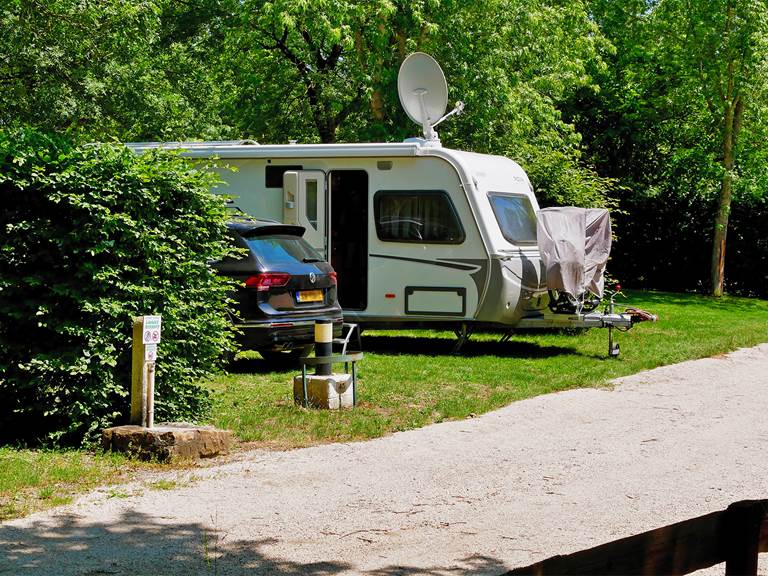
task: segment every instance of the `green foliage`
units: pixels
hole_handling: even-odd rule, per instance
[[[441,134],[445,142],[455,147],[508,156],[518,161],[529,174],[541,204],[595,206],[605,205],[612,185],[610,180],[599,176],[582,158],[580,136],[571,124],[563,119],[561,107],[578,89],[590,92],[600,90],[592,76],[605,67],[603,60],[611,48],[589,18],[582,2],[563,4],[538,1],[496,0],[479,5],[446,6],[446,15],[440,33],[424,46],[444,64],[452,93],[467,103],[467,114],[443,126]]]
[[[217,358],[230,339],[225,298],[227,286],[208,269],[206,262],[229,251],[224,232],[225,207],[207,192],[214,181],[207,171],[195,170],[178,157],[159,152],[136,156],[123,146],[101,145],[73,147],[62,139],[30,131],[0,131],[0,235],[0,397],[0,440],[48,440],[72,442],[90,438],[99,428],[124,420],[129,407],[132,317],[147,314],[163,315],[163,339],[158,349],[157,420],[198,418],[205,413],[209,403],[198,382],[212,373]]]
[[[757,222],[764,222],[768,179],[768,2],[764,0],[580,0],[569,2],[506,0],[463,2],[456,0],[300,0],[103,0],[10,1],[0,13],[0,128],[22,124],[65,132],[82,141],[252,138],[264,142],[398,141],[421,133],[402,111],[397,94],[397,72],[405,56],[420,49],[435,56],[446,72],[451,103],[463,99],[467,111],[438,127],[445,146],[511,156],[529,173],[541,204],[616,205],[630,216],[617,222],[618,235],[629,249],[614,260],[638,268],[630,276],[657,286],[703,288],[707,283],[707,257],[684,257],[687,249],[707,250],[715,229],[729,229],[728,242],[738,237],[739,249],[726,251],[728,276],[766,258]],[[765,286],[741,273],[727,287],[764,293]],[[651,253],[664,260],[649,272],[643,257]],[[729,222],[713,221],[719,197]],[[657,284],[676,270],[679,283]],[[734,206],[729,209],[723,189],[731,187]],[[726,146],[726,126],[731,129],[732,143]]]
[[[219,115],[220,96],[227,83],[216,74],[219,43],[217,35],[223,23],[224,2],[151,0],[137,2],[130,0],[11,0],[0,11],[0,127],[21,123],[47,130],[67,131],[87,140],[166,140],[198,137],[215,138],[228,132]]]
[[[611,184],[582,161],[579,134],[562,117],[558,105],[579,88],[598,89],[590,75],[603,67],[602,53],[610,49],[580,2],[559,5],[541,1],[501,0],[479,3],[456,2],[452,0],[408,2],[302,2],[251,0],[244,3],[241,24],[229,31],[237,91],[231,93],[233,122],[258,140],[274,142],[295,138],[309,142],[396,140],[422,132],[403,113],[397,95],[397,72],[403,59],[412,51],[425,51],[435,56],[445,69],[453,99],[466,101],[467,113],[441,126],[441,136],[445,145],[508,156],[520,162],[528,172],[544,204],[604,205]]]
[[[577,93],[566,108],[566,115],[583,135],[588,155],[600,174],[619,180],[620,205],[625,215],[619,216],[620,237],[614,251],[613,272],[638,285],[669,289],[708,289],[713,230],[728,225],[728,248],[726,252],[726,288],[745,294],[768,294],[765,280],[768,270],[763,264],[768,258],[764,239],[766,172],[768,61],[768,4],[763,0],[714,0],[710,1],[664,0],[650,4],[641,0],[589,0],[591,14],[605,36],[615,45],[616,53],[608,59],[608,66],[595,77],[602,91]],[[714,223],[719,202],[726,207],[729,221]],[[723,192],[727,179],[732,184],[733,206]]]
[[[592,75],[603,67],[604,52],[610,48],[589,18],[583,2],[553,3],[544,1],[500,0],[467,3],[454,0],[381,1],[200,0],[92,1],[56,0],[49,2],[12,2],[0,15],[0,53],[15,56],[0,59],[0,127],[21,124],[74,133],[79,140],[147,140],[253,138],[265,142],[395,141],[421,133],[400,108],[396,87],[398,67],[408,54],[419,49],[433,54],[445,68],[453,99],[467,102],[467,113],[440,128],[445,145],[511,156],[527,169],[544,204],[604,204],[612,181],[600,177],[582,158],[580,135],[561,116],[562,103],[577,89],[598,90]]]

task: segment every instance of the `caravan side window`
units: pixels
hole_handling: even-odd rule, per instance
[[[514,244],[525,244],[536,243],[537,239],[536,215],[528,197],[514,194],[490,193],[489,197],[495,216],[505,239]]]
[[[465,234],[450,198],[446,192],[441,190],[399,190],[397,191],[377,191],[374,197],[375,222],[378,238],[383,241],[425,243],[461,244],[464,240]]]

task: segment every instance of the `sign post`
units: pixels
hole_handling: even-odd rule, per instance
[[[152,429],[154,422],[154,392],[155,364],[157,357],[157,346],[161,338],[161,316],[149,316],[135,317],[133,326],[132,367],[131,403],[131,412],[130,423],[136,425]]]

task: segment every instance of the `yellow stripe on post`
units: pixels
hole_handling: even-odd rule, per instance
[[[316,343],[331,343],[333,339],[333,324],[330,322],[326,323],[322,323],[316,322],[314,326],[314,338]]]

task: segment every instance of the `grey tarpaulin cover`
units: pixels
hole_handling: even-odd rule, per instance
[[[546,280],[548,289],[566,292],[577,298],[589,291],[602,299],[604,286],[603,274],[610,253],[611,243],[611,228],[609,212],[605,209],[589,209],[573,207],[559,207],[539,210],[537,217],[537,235],[539,251],[546,270]]]

